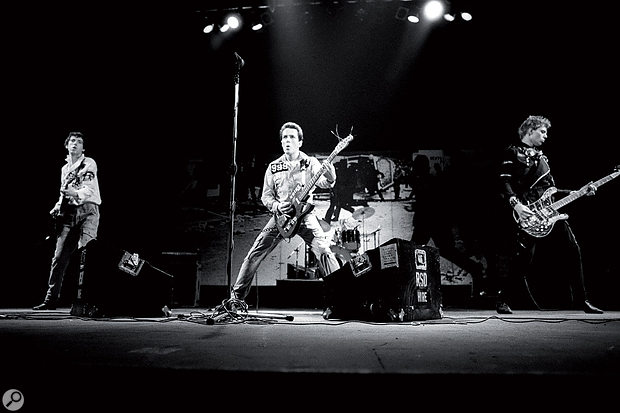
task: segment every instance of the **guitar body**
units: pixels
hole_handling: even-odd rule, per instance
[[[538,200],[526,205],[534,214],[525,220],[519,220],[518,214],[513,211],[515,218],[518,222],[520,228],[530,235],[536,237],[543,237],[548,235],[552,230],[554,225],[558,220],[568,218],[567,214],[560,214],[553,206],[551,196],[558,191],[555,187],[549,187]]]
[[[559,214],[558,209],[589,193],[592,187],[597,188],[620,175],[619,167],[616,167],[614,172],[592,183],[587,184],[577,191],[575,191],[560,200],[553,202],[551,198],[558,190],[554,187],[548,188],[539,199],[526,205],[534,214],[525,220],[520,219],[518,214],[513,209],[513,216],[522,230],[532,236],[540,238],[549,235],[556,221],[569,218],[567,214]]]
[[[290,215],[286,214],[276,213],[275,216],[276,225],[280,234],[285,238],[289,238],[295,235],[304,216],[310,213],[314,209],[314,205],[309,203],[305,200],[301,200],[293,196],[289,201],[295,210]],[[293,193],[298,193],[297,187]]]

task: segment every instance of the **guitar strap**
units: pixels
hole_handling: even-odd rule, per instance
[[[550,168],[548,164],[547,159],[541,152],[537,156],[536,163],[530,167],[526,174],[519,180],[519,185],[523,188],[528,188],[527,192],[522,194],[523,200],[521,201],[532,202],[538,199],[543,193],[532,192],[533,187],[547,176],[550,176]],[[524,153],[528,148],[518,147],[518,151]],[[551,184],[553,185],[553,180],[551,180]]]
[[[531,168],[530,174],[538,176],[536,180],[529,186],[530,190],[533,187],[541,180],[546,176],[550,174],[550,168],[547,162],[546,157],[542,156],[538,159],[537,168]],[[553,180],[551,180],[551,184],[553,184]]]
[[[75,209],[76,205],[70,204],[67,197],[63,196],[60,208],[60,220],[57,224],[61,225],[61,222],[70,222],[75,214]],[[65,190],[74,182],[78,179],[80,171],[85,167],[85,157],[80,162],[80,164],[74,168],[73,168],[66,174],[67,180],[63,186]]]
[[[73,183],[77,180],[79,179],[79,175],[82,169],[84,169],[86,165],[85,164],[85,158],[82,158],[82,159],[77,167],[71,169],[67,174],[68,178],[64,185],[64,189],[66,189]]]
[[[306,186],[308,178],[308,174],[312,172],[308,168],[310,164],[310,163],[309,159],[301,159],[300,162],[300,170],[302,171],[301,184],[304,188]]]

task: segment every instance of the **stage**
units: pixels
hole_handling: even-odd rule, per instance
[[[613,396],[609,391],[620,372],[620,312],[613,311],[595,316],[578,311],[518,311],[502,317],[490,310],[445,309],[441,319],[380,323],[322,318],[322,310],[250,308],[247,318],[208,323],[213,308],[172,308],[168,316],[148,318],[120,317],[105,319],[70,316],[70,308],[35,312],[28,309],[8,308],[0,310],[0,326],[2,358],[1,393],[14,388],[23,394],[24,411],[46,411],[52,408],[70,411],[98,407],[149,407],[153,411],[188,411],[189,406],[202,410],[231,407],[266,407],[278,410],[284,398],[297,400],[287,410],[365,406],[370,396],[379,406],[405,405],[443,408],[457,403],[481,410],[497,408],[492,399],[501,394],[510,405],[532,405],[534,396],[541,398],[536,405],[572,404],[567,398],[579,391],[579,398],[586,399],[591,410]],[[550,385],[562,385],[560,392]]]

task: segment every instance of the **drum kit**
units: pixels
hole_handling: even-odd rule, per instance
[[[375,209],[371,207],[363,207],[354,211],[349,218],[341,219],[338,227],[333,227],[327,222],[317,217],[320,225],[325,233],[333,232],[332,244],[330,248],[335,255],[341,267],[350,262],[355,257],[364,253],[366,249],[370,237],[374,238],[374,247],[377,248],[377,236],[381,230],[381,226],[369,233],[365,233],[365,219],[372,217],[375,213]],[[295,254],[295,274],[293,278],[315,278],[317,275],[309,273],[309,269],[314,266],[312,262],[314,258],[313,254],[309,253],[308,246],[302,241],[287,257],[288,260]],[[305,248],[304,253],[304,268],[300,269],[299,262],[299,256],[301,248]],[[361,224],[362,233],[358,228]],[[298,274],[303,270],[303,275]]]
[[[375,209],[371,207],[363,207],[354,211],[349,219],[340,220],[340,227],[335,228],[333,241],[332,250],[341,261],[349,262],[353,256],[362,253],[362,234],[364,234],[364,251],[366,248],[366,244],[368,235],[365,231],[365,220],[374,215]],[[350,220],[355,220],[355,226],[347,225]],[[360,220],[361,221],[362,233],[358,230]],[[373,231],[373,236],[380,230]]]

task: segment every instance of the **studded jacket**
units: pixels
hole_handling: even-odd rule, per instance
[[[548,159],[541,150],[522,144],[517,145],[511,145],[505,150],[500,168],[500,196],[505,200],[507,205],[510,197],[515,196],[522,202],[527,204],[535,201],[539,199],[547,188],[555,186],[554,180],[551,174]]]

